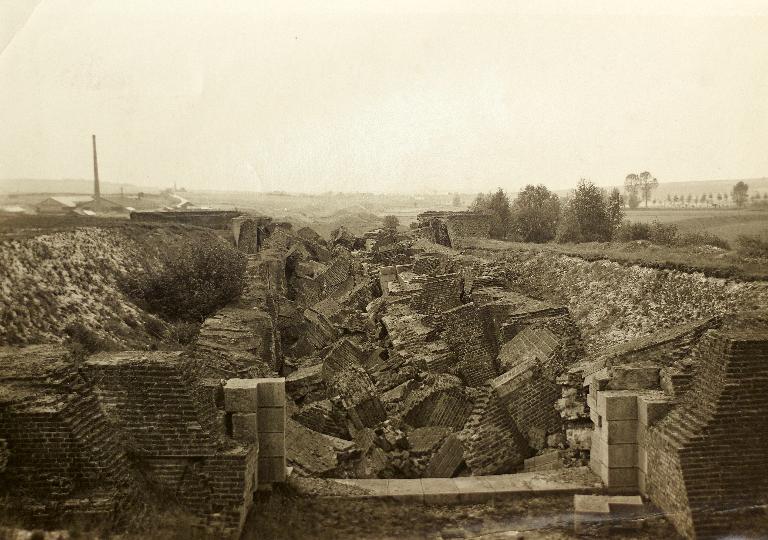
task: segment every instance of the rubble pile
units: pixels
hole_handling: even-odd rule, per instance
[[[294,406],[290,412],[292,428],[287,430],[288,461],[300,475],[398,478],[505,473],[523,469],[524,459],[555,449],[566,455],[564,420],[555,407],[562,394],[557,380],[581,355],[580,335],[566,308],[531,299],[509,289],[503,269],[485,261],[416,247],[419,231],[401,233],[385,229],[357,237],[340,228],[327,242],[307,228],[295,232],[283,227],[267,238],[263,246],[271,260],[267,274],[284,271],[284,281],[270,276],[265,281],[285,284],[267,292],[276,296],[278,341],[282,356],[280,374],[286,376],[286,392]],[[323,442],[322,456],[308,453],[302,444],[291,444],[290,439]]]

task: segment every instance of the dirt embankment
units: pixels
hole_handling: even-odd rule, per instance
[[[64,341],[67,336],[66,329],[79,324],[99,337],[121,346],[143,347],[152,341],[160,322],[132,303],[121,290],[120,281],[124,275],[141,271],[148,266],[157,264],[158,254],[189,241],[220,241],[213,232],[195,228],[176,226],[126,225],[108,228],[87,227],[0,241],[0,345],[19,345],[35,343]]]
[[[715,315],[747,309],[768,309],[768,281],[743,282],[707,277],[703,274],[625,265],[607,260],[594,261],[543,251],[517,251],[500,254],[474,251],[475,255],[501,263],[515,288],[527,294],[567,306],[582,332],[588,352],[593,353],[613,345],[675,325]]]

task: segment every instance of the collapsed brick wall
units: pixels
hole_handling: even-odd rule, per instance
[[[255,254],[260,250],[262,241],[267,235],[266,227],[270,224],[272,218],[247,216],[239,216],[231,220],[231,228],[235,247],[242,252],[249,254]]]
[[[491,216],[486,214],[466,212],[467,213],[454,213],[446,218],[448,233],[452,246],[456,246],[461,238],[490,238]]]
[[[506,408],[490,387],[485,387],[475,402],[475,406],[460,435],[464,448],[464,459],[474,475],[487,475],[508,473],[519,470],[528,453],[528,445],[513,422]]]
[[[134,211],[130,213],[130,220],[135,221],[169,223],[179,223],[220,230],[225,230],[229,228],[232,220],[241,214],[237,211],[211,210],[198,210],[194,211]]]
[[[412,427],[417,428],[430,426],[445,427],[461,431],[473,409],[473,400],[466,394],[457,378],[447,375],[437,377],[434,381],[417,390],[411,391],[403,406],[403,421]]]
[[[234,307],[225,307],[206,319],[200,329],[198,338],[194,347],[194,355],[199,361],[199,375],[203,377],[263,376],[267,371],[276,369],[278,362],[277,350],[279,342],[276,338],[273,317],[268,313],[259,309],[253,309]]]
[[[415,226],[422,237],[434,243],[448,247],[456,246],[460,239],[469,237],[490,238],[491,216],[483,213],[465,211],[461,212],[439,212],[431,211],[422,213],[417,216],[417,222]]]
[[[422,287],[410,296],[409,305],[413,311],[426,315],[431,318],[436,318],[440,316],[446,311],[461,306],[461,296],[463,285],[459,275],[452,273],[438,276],[426,276],[417,282]]]
[[[68,351],[62,347],[34,346],[22,349],[0,349],[0,435],[8,454],[4,469],[0,469],[0,498],[7,497],[4,502],[18,517],[34,519],[37,525],[70,516],[101,513],[107,517],[119,506],[130,503],[137,487],[119,436],[107,421],[92,386],[81,376],[68,358]],[[101,504],[89,503],[89,497],[102,500]],[[31,505],[23,497],[29,497],[40,503]]]
[[[343,339],[331,350],[323,361],[322,378],[326,386],[329,397],[340,396],[341,402],[346,410],[352,423],[358,428],[374,426],[386,418],[386,414],[373,381],[361,364],[363,356],[361,351],[349,340]]]
[[[441,319],[443,329],[442,334],[443,338],[455,352],[457,362],[453,369],[469,386],[480,386],[497,375],[494,365],[494,347],[486,338],[483,321],[474,303],[470,302],[445,312]]]
[[[681,534],[688,538],[708,538],[735,532],[727,517],[730,510],[768,503],[768,440],[765,436],[768,427],[768,333],[728,331],[719,333],[716,339],[705,339],[694,353],[700,365],[690,389],[683,397],[680,404],[653,428],[649,428],[646,437],[648,468],[646,481],[649,496],[665,513]]]
[[[217,441],[213,435],[203,430],[198,418],[198,405],[195,401],[180,367],[181,360],[180,353],[153,353],[125,352],[121,353],[101,353],[89,358],[83,365],[84,373],[94,385],[103,408],[113,424],[125,434],[131,453],[141,456],[207,456],[215,453]]]
[[[531,440],[537,438],[531,435],[532,431],[539,431],[542,436],[556,433],[562,430],[562,424],[560,416],[554,406],[561,394],[560,387],[553,381],[544,376],[541,366],[536,361],[526,362],[496,379],[492,383],[496,393],[500,400],[508,410],[518,429],[528,441],[531,447],[538,445]]]

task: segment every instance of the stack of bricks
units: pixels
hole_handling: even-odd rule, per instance
[[[260,484],[286,481],[285,428],[285,378],[263,378],[261,379],[230,379],[224,388],[225,409],[230,419],[232,438],[245,444],[258,447],[258,468],[256,472]]]
[[[616,491],[626,491],[646,493],[646,476],[648,472],[646,441],[649,426],[653,425],[669,411],[672,405],[672,399],[661,391],[645,390],[597,390],[597,384],[592,384],[588,400],[590,415],[595,427],[592,436],[590,467],[602,480],[609,489]]]

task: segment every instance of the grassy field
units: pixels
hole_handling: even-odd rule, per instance
[[[704,209],[637,209],[626,211],[625,218],[633,222],[645,222],[649,223],[655,220],[664,223],[675,223],[682,233],[708,231],[734,244],[739,234],[768,236],[768,210]]]

